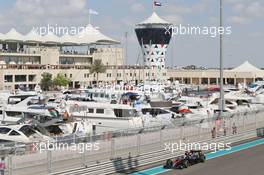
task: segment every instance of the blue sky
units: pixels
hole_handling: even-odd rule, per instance
[[[128,41],[128,63],[135,64],[140,51],[134,31],[135,24],[142,21],[152,14],[152,0],[0,0],[0,32],[4,33],[14,27],[21,33],[27,33],[32,27],[53,24],[72,26],[82,26],[88,24],[88,9],[92,8],[100,14],[92,17],[92,24],[99,27],[101,32],[123,42],[125,32],[129,32]],[[232,26],[232,34],[224,37],[224,66],[229,67],[236,66],[247,60],[259,67],[264,67],[263,57],[264,23],[264,0],[223,0],[224,4],[224,26]],[[218,63],[219,53],[218,49],[219,45],[219,37],[213,38],[207,36],[175,36],[171,41],[167,57],[167,65],[175,65],[180,66],[194,64],[198,66],[218,67]],[[167,20],[177,24],[196,26],[217,26],[219,17],[219,0],[159,0],[164,6],[156,8],[158,15]]]

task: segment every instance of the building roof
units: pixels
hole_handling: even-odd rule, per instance
[[[253,65],[247,61],[244,62],[244,63],[237,67],[232,69],[232,70],[229,71],[238,72],[253,72],[260,71],[262,70],[258,68]]]
[[[138,25],[142,25],[155,24],[173,24],[163,19],[156,14],[156,12],[153,12],[151,16],[145,20],[139,23]]]
[[[46,44],[56,44],[64,42],[60,39],[62,38],[60,38],[53,33],[49,31],[49,32],[41,38],[43,39],[42,42],[44,42]]]
[[[24,40],[24,36],[20,33],[15,30],[17,29],[12,28],[11,30],[1,37],[4,37],[1,39],[0,40],[3,40],[9,42],[13,42],[22,41]]]
[[[24,41],[28,43],[38,43],[43,41],[42,35],[41,37],[35,30],[31,30],[29,33],[24,36]],[[0,37],[1,39],[1,35]]]
[[[0,42],[1,40],[4,36],[4,34],[0,33]]]
[[[61,44],[66,45],[71,45],[69,46],[76,44],[74,43],[79,43],[79,40],[78,42],[77,37],[72,37],[72,36],[68,34],[64,34],[66,35],[61,36],[61,39],[63,43]]]
[[[75,39],[81,44],[90,43],[105,44],[110,43],[114,44],[118,44],[119,42],[107,36],[106,36],[99,31],[98,28],[93,27],[91,24],[88,24],[84,30],[77,34]]]
[[[13,28],[8,32],[5,34],[1,34],[0,32],[0,41],[3,42],[13,42],[34,43],[50,44],[63,45],[79,45],[100,44],[119,44],[120,42],[109,37],[103,34],[96,28],[90,24],[88,25],[87,25],[85,29],[79,33],[75,35],[71,35],[67,34],[60,36],[60,37],[49,31],[46,35],[42,36],[37,33],[38,32],[33,30],[28,33],[29,34],[23,35],[18,32]]]

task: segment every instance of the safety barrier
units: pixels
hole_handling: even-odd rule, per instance
[[[116,137],[95,139],[96,138],[88,139],[78,138],[70,139],[69,144],[73,141],[79,143],[83,141],[94,142],[98,142],[100,145],[100,151],[85,152],[80,154],[73,151],[46,151],[41,154],[37,152],[31,154],[21,155],[10,155],[8,158],[8,174],[11,175],[50,174],[74,174],[74,172],[81,172],[93,174],[93,172],[101,174],[108,173],[115,171],[119,171],[155,162],[164,160],[170,157],[175,156],[169,152],[164,151],[164,143],[173,142],[178,142],[181,140],[185,140],[191,142],[198,142],[202,140],[210,141],[216,141],[220,139],[227,142],[230,138],[234,142],[251,138],[256,137],[256,129],[264,126],[264,111],[252,111],[247,113],[243,112],[239,113],[217,120],[208,119],[201,122],[196,121],[191,124],[178,123],[175,127],[154,129],[151,132],[147,131],[131,133],[131,132],[123,132]],[[216,133],[212,132],[214,126]],[[212,139],[213,133],[215,138]],[[250,131],[251,135],[247,132]]]
[[[73,169],[65,171],[53,173],[50,175],[76,175],[80,174],[85,175],[87,174],[92,175],[100,174],[101,175],[114,173],[118,172],[122,172],[126,170],[132,169],[137,167],[144,166],[163,161],[174,157],[179,156],[184,154],[184,151],[178,151],[173,154],[163,149],[155,152],[152,152],[140,155],[135,157],[119,158],[109,161],[87,167],[82,168],[78,169]],[[215,143],[222,142],[226,143],[228,142],[235,143],[256,137],[256,133],[255,129],[250,131],[244,132],[240,134],[230,136],[226,137],[224,136],[217,138],[208,140],[200,141],[200,143],[205,143],[203,142],[209,143],[213,142]],[[126,164],[123,163],[126,162]]]

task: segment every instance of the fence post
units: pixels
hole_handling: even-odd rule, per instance
[[[51,173],[52,171],[52,154],[51,150],[47,150],[47,169],[48,173]]]
[[[137,134],[137,155],[141,154],[140,153],[141,145],[141,134]]]
[[[114,158],[115,154],[115,142],[114,138],[111,138],[111,158]]]
[[[86,166],[85,161],[86,161],[85,156],[86,156],[85,152],[85,148],[81,154],[81,163],[84,168]]]
[[[199,138],[200,140],[202,136],[201,133],[202,125],[200,121],[198,131]]]
[[[184,136],[184,125],[182,125],[181,128],[181,140],[183,140]]]
[[[244,112],[243,119],[243,133],[245,130],[245,116],[246,116]]]
[[[8,155],[7,159],[8,157],[8,175],[12,175],[13,173],[13,168],[12,159],[12,155]]]
[[[163,144],[163,130],[161,128],[160,133],[160,148],[162,148]]]

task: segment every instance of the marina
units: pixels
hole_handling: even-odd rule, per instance
[[[0,175],[108,175],[129,174],[133,175],[182,174],[212,173],[217,160],[225,161],[225,157],[235,160],[241,160],[241,166],[246,161],[241,157],[235,157],[239,152],[251,155],[255,152],[261,153],[259,148],[263,147],[264,125],[264,77],[263,62],[259,60],[259,50],[255,46],[246,47],[239,44],[248,44],[233,38],[233,31],[235,36],[243,36],[233,23],[236,18],[224,19],[230,14],[229,10],[236,12],[242,10],[253,12],[245,7],[247,3],[227,2],[221,0],[209,3],[201,0],[200,4],[185,2],[150,1],[152,9],[146,8],[147,2],[121,2],[129,9],[109,12],[103,3],[80,0],[75,2],[68,0],[57,0],[51,5],[49,0],[39,1],[25,1],[24,7],[19,0],[8,3],[0,2],[2,6],[17,14],[23,19],[25,14],[33,16],[21,23],[19,19],[11,26],[3,17],[8,14],[6,10],[0,11],[0,24]],[[193,27],[189,24],[184,27],[185,22],[191,21],[203,13],[211,16],[209,25],[217,23],[214,34],[210,33],[214,27]],[[235,61],[228,57],[239,57],[240,52],[245,54],[244,60]],[[102,12],[102,16],[90,6],[96,6]],[[115,6],[115,0],[104,3]],[[264,10],[264,4],[255,2],[254,7],[259,4]],[[205,37],[208,43],[204,44],[200,37]],[[199,50],[207,45],[207,51]],[[181,36],[183,26],[186,34]],[[207,34],[203,33],[206,28],[210,29]],[[180,55],[182,48],[185,52],[184,56]],[[179,66],[189,60],[188,65]],[[196,38],[199,43],[188,39]],[[246,59],[250,56],[257,56],[253,59]],[[204,57],[208,58],[207,63],[203,62]],[[229,167],[226,163],[220,163],[224,166]],[[255,167],[259,171],[258,162]],[[208,167],[204,171],[201,167]],[[191,19],[186,18],[192,14]],[[177,65],[172,61],[177,60]],[[123,15],[124,19],[118,19]],[[120,32],[125,33],[124,37]],[[175,54],[175,50],[180,52]]]

